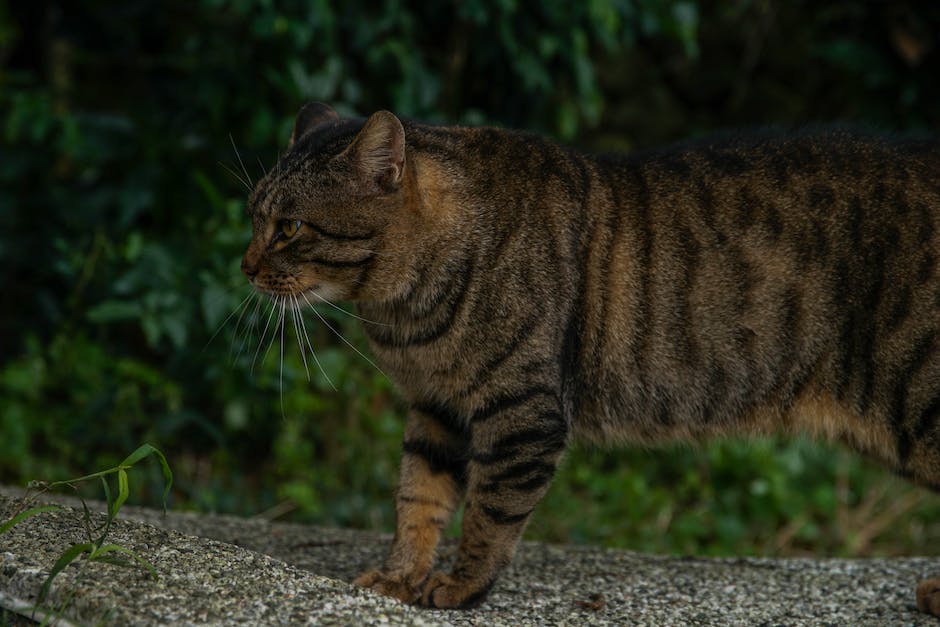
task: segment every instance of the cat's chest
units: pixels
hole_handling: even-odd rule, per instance
[[[387,347],[370,340],[370,348],[379,366],[411,400],[452,399],[462,396],[465,378],[461,376],[471,364],[471,357],[452,347],[446,350],[436,347]]]

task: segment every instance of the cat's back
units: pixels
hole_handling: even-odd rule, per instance
[[[924,193],[936,195],[940,192],[940,138],[927,135],[891,136],[853,128],[821,127],[788,132],[774,129],[719,133],[654,150],[636,153],[620,160],[624,167],[638,169],[643,182],[662,197],[670,198],[672,193],[680,193],[691,187],[700,192],[699,200],[707,206],[708,193],[722,194],[734,190],[785,196],[801,192],[809,197],[805,209],[810,211],[821,203],[812,201],[829,194],[826,188],[865,196],[877,203],[883,201],[880,195],[905,190],[907,194]]]
[[[848,129],[815,129],[792,133],[765,131],[714,136],[624,158],[597,160],[618,201],[597,207],[606,217],[592,246],[604,246],[590,293],[599,304],[586,312],[586,350],[594,357],[594,418],[585,421],[610,437],[613,430],[601,428],[621,415],[643,416],[633,424],[651,439],[676,431],[705,432],[744,419],[755,406],[789,406],[808,394],[825,393],[839,397],[858,414],[889,412],[900,371],[909,370],[923,388],[918,394],[932,399],[940,371],[935,342],[940,314],[940,145],[935,138],[889,137]],[[913,352],[922,363],[909,367]]]

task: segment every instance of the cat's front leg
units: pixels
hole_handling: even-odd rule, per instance
[[[555,395],[544,391],[507,397],[503,411],[487,410],[479,414],[471,425],[473,450],[467,469],[467,494],[458,556],[450,573],[435,572],[425,584],[421,600],[424,605],[440,608],[469,608],[483,602],[502,569],[511,561],[517,543],[533,510],[547,490],[566,444],[567,428]]]
[[[422,588],[434,563],[435,553],[443,528],[450,520],[462,493],[465,479],[467,444],[451,424],[436,417],[437,412],[419,409],[411,410],[406,424],[399,487],[396,497],[396,532],[389,555],[382,567],[364,573],[355,579],[353,583],[409,603],[419,600]]]

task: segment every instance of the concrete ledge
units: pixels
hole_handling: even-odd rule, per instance
[[[61,608],[61,624],[102,622],[115,625],[236,624],[545,625],[938,625],[937,621],[916,611],[912,590],[919,579],[940,573],[940,558],[868,559],[718,559],[667,557],[596,548],[523,543],[514,562],[481,608],[467,612],[435,611],[406,606],[345,583],[358,572],[381,561],[390,538],[382,534],[213,515],[170,513],[127,507],[113,528],[111,540],[138,552],[156,566],[161,578],[154,582],[144,570],[83,561],[64,570],[55,581],[49,605]],[[0,607],[20,611],[34,604],[41,584],[58,555],[72,543],[85,541],[80,511],[70,508],[30,519],[0,537]],[[0,488],[0,521],[10,517],[19,491]],[[452,544],[442,548],[443,561],[453,550]]]

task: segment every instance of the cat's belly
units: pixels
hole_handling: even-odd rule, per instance
[[[781,411],[802,395],[817,394],[812,375],[813,357],[808,355],[796,360],[785,369],[760,368],[746,362],[731,362],[706,359],[704,364],[663,361],[639,370],[624,360],[585,379],[577,415],[571,417],[575,436],[600,444],[636,442],[647,444],[712,437],[725,433],[765,433],[780,427]]]

